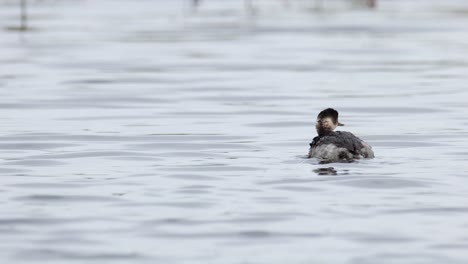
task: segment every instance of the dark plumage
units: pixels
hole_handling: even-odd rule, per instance
[[[318,114],[317,119],[322,119],[328,117],[332,119],[333,123],[338,123],[338,118],[339,114],[338,113],[335,109],[329,108],[326,109],[322,111]]]
[[[340,148],[344,148],[353,153],[358,153],[361,148],[365,147],[360,139],[350,132],[342,131],[335,131],[337,132],[332,132],[327,135],[323,136],[318,136],[314,138],[313,143],[310,144],[311,148],[315,142],[315,145],[329,144],[333,144]]]

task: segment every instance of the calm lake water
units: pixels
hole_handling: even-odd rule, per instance
[[[207,1],[198,12],[191,15],[182,1],[138,1],[130,0],[70,1],[36,1],[29,7],[31,31],[22,33],[7,28],[18,25],[18,10],[16,1],[0,2],[0,257],[1,263],[268,263],[381,263],[468,263],[468,1],[383,1],[375,12],[352,7],[344,1],[334,1],[317,13],[311,1],[294,1],[289,11],[276,1],[261,1],[256,18],[245,14],[241,0]],[[328,106],[338,109],[345,128],[372,144],[377,158],[348,164],[319,165],[317,161],[305,159],[309,143],[315,135],[314,123],[317,113]],[[335,173],[326,176],[323,168],[333,166]]]

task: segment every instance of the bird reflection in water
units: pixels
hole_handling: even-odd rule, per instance
[[[332,167],[326,167],[322,168],[319,168],[312,170],[319,175],[338,175],[337,171]]]
[[[345,171],[339,173],[334,167],[321,167],[323,168],[319,168],[312,170],[316,173],[321,176],[329,176],[344,175],[349,174],[348,171],[349,170],[343,170]]]

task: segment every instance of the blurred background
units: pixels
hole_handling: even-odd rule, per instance
[[[468,63],[468,1],[404,0],[198,0],[0,0],[0,259],[2,263],[319,263],[468,263],[467,157]],[[321,165],[304,157],[315,134],[314,124],[317,113],[327,107],[337,108],[345,129],[372,144],[377,158],[355,162]]]

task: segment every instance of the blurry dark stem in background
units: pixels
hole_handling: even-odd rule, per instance
[[[27,0],[21,0],[20,3],[20,14],[21,24],[19,28],[19,30],[26,30],[27,28]]]
[[[378,0],[366,0],[367,2],[367,6],[371,8],[372,8],[376,7],[377,1]]]
[[[250,15],[256,14],[255,13],[256,11],[254,6],[253,4],[253,0],[245,0],[244,2],[245,8]]]
[[[244,5],[246,10],[251,14],[255,12],[255,9],[253,4],[253,0],[244,0]],[[192,0],[192,6],[194,10],[200,5],[201,0]],[[284,0],[286,1],[288,0]]]
[[[318,10],[322,10],[323,6],[323,1],[321,0],[316,0],[315,3],[315,9]]]

